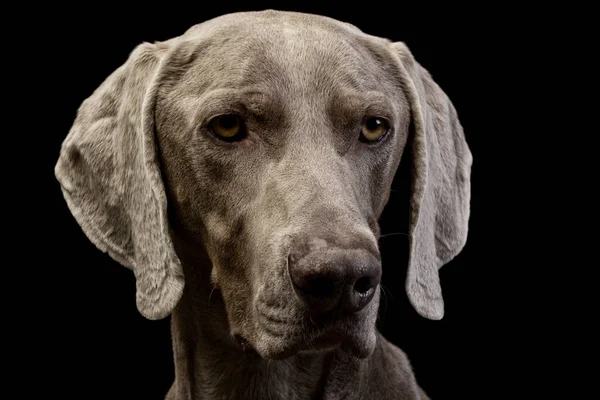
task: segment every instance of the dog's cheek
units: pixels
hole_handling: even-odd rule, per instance
[[[248,315],[248,300],[249,295],[247,287],[240,282],[233,282],[223,277],[222,282],[221,289],[226,308],[230,331],[231,335],[240,334],[246,338],[253,333],[252,325],[249,323],[250,319]]]
[[[231,226],[229,239],[221,242],[218,251],[218,261],[214,263],[213,271],[223,295],[227,310],[230,327],[232,334],[240,333],[245,337],[253,333],[252,319],[252,277],[249,268],[252,263],[250,254],[244,250],[249,248],[243,228],[240,228],[240,223],[235,223]]]

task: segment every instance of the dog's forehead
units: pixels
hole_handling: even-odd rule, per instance
[[[302,13],[267,11],[231,14],[211,20],[190,29],[182,38],[182,53],[196,55],[182,86],[191,91],[221,88],[241,89],[253,86],[274,86],[300,95],[304,92],[329,92],[332,87],[354,89],[361,91],[374,90],[381,86],[382,75],[377,60],[386,55],[384,49],[388,41],[365,34],[353,26],[327,17]]]
[[[362,31],[354,25],[321,15],[287,11],[267,10],[263,11],[241,12],[223,15],[193,26],[183,36],[200,36],[204,35],[227,36],[233,38],[241,38],[251,36],[271,36],[275,34],[290,33],[299,30],[305,33],[316,32],[346,35],[364,35]]]

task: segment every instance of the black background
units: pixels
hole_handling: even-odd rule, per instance
[[[522,398],[540,392],[532,377],[543,363],[537,351],[542,339],[535,330],[541,298],[523,299],[524,286],[544,285],[542,277],[532,283],[525,278],[530,268],[540,268],[537,233],[545,228],[538,223],[534,201],[524,194],[542,184],[539,179],[521,179],[538,174],[540,165],[525,167],[519,163],[525,150],[523,145],[531,136],[528,125],[516,122],[524,103],[531,101],[517,87],[516,68],[534,77],[536,70],[527,66],[524,55],[535,54],[539,41],[551,39],[551,34],[522,28],[530,22],[518,10],[497,6],[484,9],[396,3],[389,5],[340,3],[315,7],[257,3],[241,6],[223,2],[223,6],[185,5],[166,1],[160,8],[147,6],[134,9],[105,5],[86,8],[37,8],[35,22],[27,29],[37,31],[33,39],[21,37],[35,57],[25,65],[33,71],[34,88],[21,94],[28,99],[25,106],[41,108],[35,119],[36,183],[27,187],[35,193],[27,197],[29,214],[14,234],[34,244],[19,249],[21,256],[33,261],[25,271],[41,288],[33,305],[24,300],[18,323],[32,326],[22,336],[27,354],[14,369],[39,378],[22,387],[26,392],[38,390],[64,398],[162,399],[174,380],[169,320],[148,321],[136,311],[134,275],[95,248],[87,239],[68,210],[53,174],[61,143],[68,132],[80,104],[111,73],[126,60],[130,51],[139,43],[165,40],[183,33],[190,26],[228,12],[277,8],[322,14],[354,24],[367,33],[407,43],[416,58],[429,72],[454,103],[474,157],[469,241],[462,253],[440,271],[447,313],[441,322],[424,320],[411,308],[404,292],[407,240],[402,234],[381,239],[384,262],[383,284],[387,293],[381,307],[379,330],[408,354],[420,385],[435,399]],[[394,193],[381,221],[384,233],[405,232],[407,210],[403,172],[398,173]],[[554,319],[558,321],[566,311],[554,309]]]

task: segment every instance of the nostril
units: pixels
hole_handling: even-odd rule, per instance
[[[354,286],[354,290],[360,294],[366,294],[369,290],[373,288],[374,285],[372,283],[370,278],[368,277],[361,277],[355,282]]]
[[[311,297],[328,297],[333,295],[335,290],[334,282],[330,279],[323,277],[314,277],[306,281],[304,285],[302,285],[301,290]]]
[[[376,275],[371,275],[363,276],[356,280],[346,293],[342,302],[345,310],[352,312],[356,312],[361,310],[368,304],[370,303],[375,294],[374,288],[379,284],[379,274]]]

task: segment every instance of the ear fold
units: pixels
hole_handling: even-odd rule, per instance
[[[429,73],[417,63],[404,43],[398,42],[391,45],[400,60],[403,84],[410,103],[414,130],[412,141],[413,174],[411,200],[411,212],[409,220],[410,254],[406,285],[407,294],[412,305],[420,315],[429,319],[442,319],[444,312],[444,306],[438,270],[456,256],[463,248],[467,238],[470,196],[470,176],[472,157],[454,107],[446,95],[432,79]]]
[[[55,174],[70,210],[89,239],[101,250],[108,253],[113,259],[134,271],[136,278],[136,297],[138,310],[148,319],[159,319],[167,316],[177,303],[183,291],[184,279],[180,262],[174,250],[168,230],[166,197],[158,164],[154,125],[155,100],[161,67],[168,49],[166,44],[146,44],[139,45],[132,53],[126,63],[109,76],[93,94],[81,104],[74,123],[61,148],[60,156],[55,168]]]

